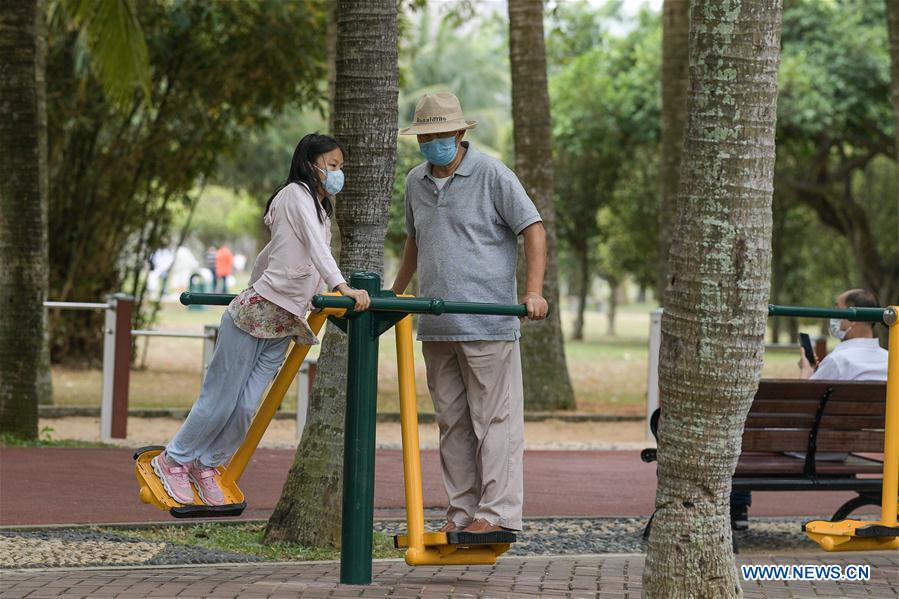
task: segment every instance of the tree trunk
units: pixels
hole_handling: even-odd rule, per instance
[[[891,64],[891,96],[894,109],[897,165],[896,172],[899,181],[899,3],[895,0],[886,0]],[[899,304],[899,271],[891,278],[892,286],[884,285],[885,289],[880,290],[879,298],[883,305],[892,305]],[[885,345],[887,336],[884,327],[878,327],[881,344]],[[899,270],[899,261],[895,261],[894,267]],[[899,195],[899,185],[897,185],[897,195]],[[899,204],[899,196],[896,203]]]
[[[534,410],[573,409],[575,405],[574,394],[567,368],[561,324],[556,224],[553,200],[554,190],[551,143],[552,139],[543,28],[543,0],[510,0],[508,4],[512,107],[516,170],[521,181],[543,218],[547,241],[547,262],[543,294],[550,304],[550,315],[543,321],[524,321],[522,328],[521,350],[525,409]],[[520,259],[518,274],[519,290],[524,291],[524,261]]]
[[[891,61],[891,97],[894,109],[895,131],[897,154],[897,180],[899,180],[899,3],[895,0],[885,0],[887,12],[888,30]],[[882,299],[883,303],[899,302],[899,297]],[[899,186],[897,186],[897,194],[899,194]]]
[[[770,297],[772,304],[782,304],[782,293],[787,272],[784,253],[785,235],[785,227],[789,209],[784,205],[785,201],[782,195],[779,199],[774,199],[772,203],[772,268]],[[784,319],[779,317],[770,319],[772,343],[778,343]],[[789,319],[795,321],[797,319]]]
[[[46,37],[43,4],[40,0],[8,0],[0,14],[0,123],[0,270],[0,415],[0,432],[31,439],[38,437],[38,408],[45,364],[45,302],[47,285],[47,202]]]
[[[327,85],[328,113],[328,135],[334,135],[335,103],[337,69],[336,65],[337,57],[337,3],[333,1],[328,4],[327,41],[327,73],[328,81]],[[332,222],[332,229],[331,250],[334,257],[339,260],[341,241],[339,225],[337,222]]]
[[[591,278],[588,247],[580,247],[575,250],[579,258],[580,270],[580,277],[578,291],[578,301],[577,314],[572,339],[580,341],[584,340],[584,332],[586,302],[590,287]]]
[[[732,476],[740,453],[742,430],[761,372],[769,289],[774,146],[782,0],[695,0],[692,10],[690,28],[690,73],[691,81],[677,219],[672,235],[659,372],[662,410],[659,432],[656,509],[648,550],[643,584],[646,597],[672,599],[692,597],[742,597],[733,556],[728,502]]]
[[[688,54],[690,0],[664,0],[662,11],[662,71],[661,76],[662,94],[661,145],[662,150],[661,173],[661,200],[659,230],[659,274],[657,294],[661,305],[667,284],[668,256],[672,226],[677,214],[676,203],[679,185],[684,129],[686,118],[686,99],[689,86]]]
[[[352,272],[371,271],[383,274],[383,256],[395,170],[398,86],[396,0],[370,0],[364,3],[341,0],[338,5],[337,75],[335,97],[334,133],[347,150],[345,168],[346,186],[335,202],[335,211],[342,233],[340,265],[347,280]],[[266,529],[266,542],[290,541],[313,547],[337,547],[340,540],[340,528],[346,383],[346,336],[330,324],[325,335],[305,431],[280,499]]]
[[[609,296],[607,312],[607,336],[613,337],[616,335],[615,330],[615,323],[620,285],[620,281],[616,278],[612,277],[607,277],[607,282],[609,286]]]

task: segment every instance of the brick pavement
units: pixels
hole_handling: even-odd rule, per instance
[[[218,598],[271,599],[306,597],[435,597],[556,597],[602,599],[633,599],[641,596],[643,556],[596,556],[504,558],[495,566],[409,567],[397,559],[374,562],[373,584],[367,587],[338,585],[339,564],[331,562],[108,569],[83,569],[0,572],[0,599],[67,597],[118,597],[124,599]],[[738,564],[871,564],[871,580],[864,582],[742,582],[746,599],[864,597],[899,598],[899,551],[881,552],[806,555],[769,557],[761,556],[738,557]]]

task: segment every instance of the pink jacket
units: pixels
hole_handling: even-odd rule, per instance
[[[309,309],[312,296],[320,291],[325,283],[330,291],[345,281],[330,251],[331,231],[331,220],[326,216],[324,224],[319,221],[315,201],[306,187],[292,182],[282,189],[274,199],[264,221],[271,231],[271,240],[258,256],[250,278],[250,283],[261,296],[296,315],[304,317]]]

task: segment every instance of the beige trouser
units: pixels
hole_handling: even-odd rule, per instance
[[[449,498],[447,518],[460,526],[465,526],[473,520],[481,518],[509,529],[522,530],[524,424],[523,419],[523,390],[519,341],[474,341],[470,342],[422,342],[428,383],[440,431],[440,456],[446,490]]]

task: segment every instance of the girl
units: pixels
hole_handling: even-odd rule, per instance
[[[192,482],[205,505],[223,505],[226,499],[214,477],[215,468],[229,459],[243,441],[262,394],[281,365],[290,337],[295,337],[297,343],[310,345],[319,343],[305,319],[311,298],[324,285],[356,300],[356,310],[367,310],[371,301],[366,291],[349,288],[330,252],[332,201],[343,185],[343,150],[334,138],[310,133],[296,147],[287,181],[269,198],[264,219],[271,232],[271,240],[259,255],[250,278],[251,285],[235,297],[222,316],[216,347],[198,399],[182,426],[164,450],[150,462],[169,495],[181,504],[193,504]]]

